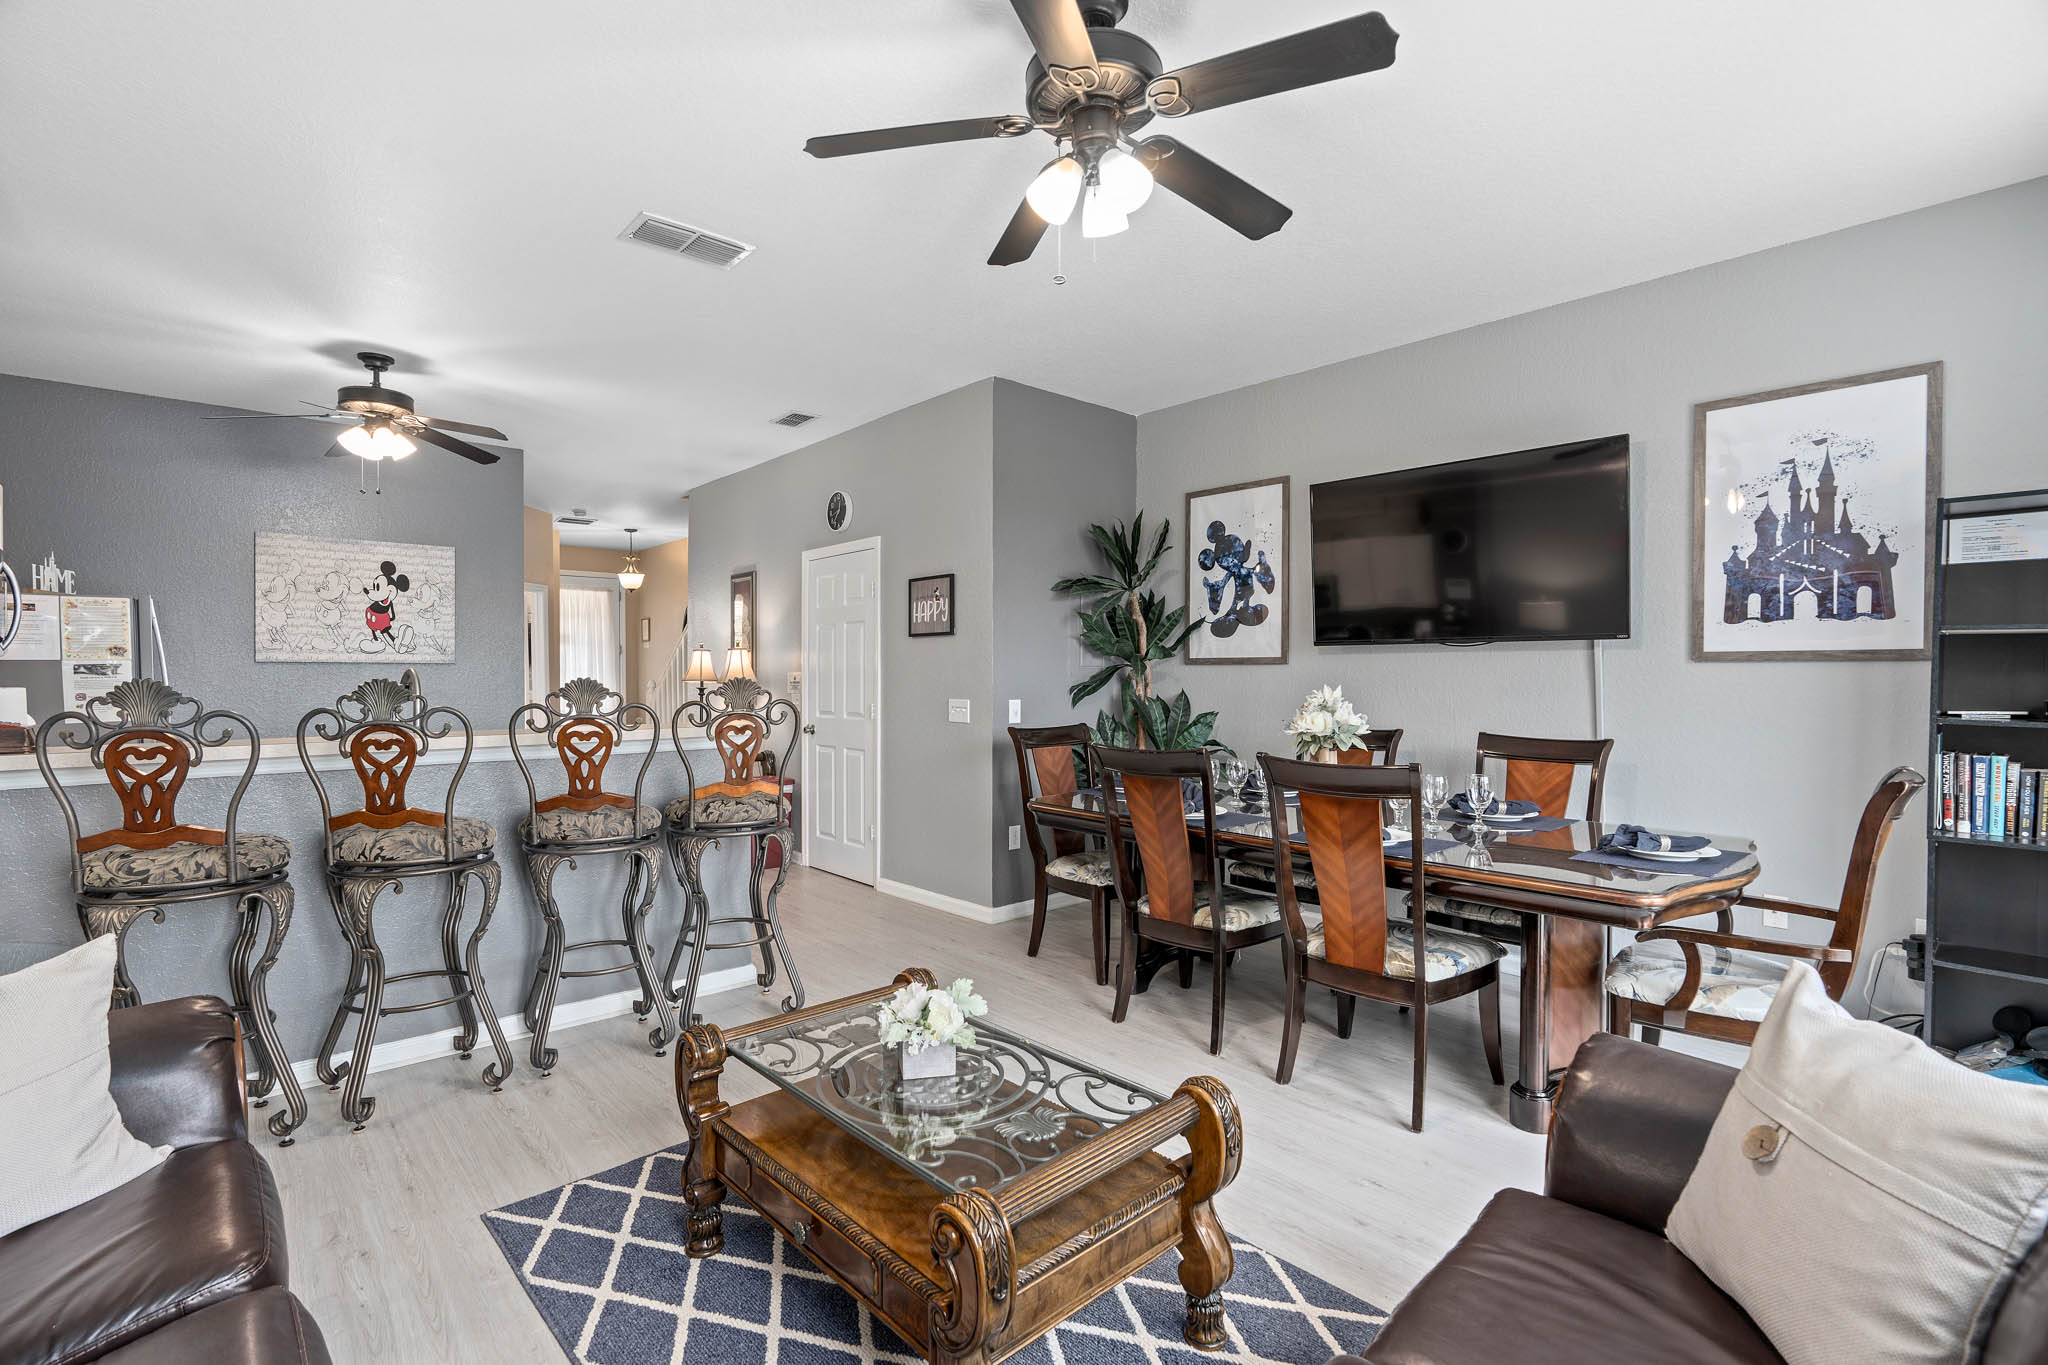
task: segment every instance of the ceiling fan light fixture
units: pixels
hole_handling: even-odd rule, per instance
[[[1050,163],[1039,173],[1026,191],[1026,199],[1034,212],[1048,223],[1056,226],[1065,224],[1071,216],[1079,199],[1085,176],[1079,160],[1071,155],[1065,155]]]
[[[1124,232],[1129,226],[1128,217],[1110,206],[1100,186],[1089,186],[1083,198],[1081,216],[1083,238],[1096,239],[1112,236]]]
[[[1154,176],[1140,159],[1119,148],[1112,148],[1103,153],[1098,165],[1099,192],[1110,209],[1127,217],[1146,203],[1154,188]]]
[[[346,429],[336,438],[343,448],[365,460],[372,461],[403,459],[416,451],[415,443],[385,422],[367,422]]]

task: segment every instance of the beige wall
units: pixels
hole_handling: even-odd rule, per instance
[[[558,641],[560,552],[559,535],[550,513],[527,506],[524,510],[524,583],[545,585],[548,597],[547,681],[550,689],[559,684],[559,646]]]
[[[646,577],[641,588],[626,595],[624,606],[625,627],[626,697],[632,701],[645,700],[645,679],[663,670],[677,638],[688,597],[688,539],[639,550],[641,568]],[[624,563],[623,551],[575,546],[560,546],[558,571],[616,574]],[[650,619],[650,641],[641,644],[641,618]]]

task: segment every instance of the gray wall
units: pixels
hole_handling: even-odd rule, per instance
[[[995,383],[986,379],[698,488],[691,492],[691,620],[708,624],[694,632],[721,660],[729,638],[727,596],[730,573],[751,568],[756,572],[757,677],[780,696],[800,663],[801,554],[807,549],[879,535],[882,639],[881,877],[982,905],[989,904],[990,755],[985,718],[990,705],[994,624],[991,444]],[[954,572],[957,633],[949,637],[907,638],[904,616],[909,577]],[[849,494],[853,514],[844,532],[834,534],[825,524],[825,501],[835,488]],[[974,724],[949,724],[947,701],[970,698]]]
[[[523,456],[513,449],[488,468],[430,449],[386,470],[382,495],[357,493],[359,460],[321,457],[334,441],[335,427],[310,421],[207,420],[225,409],[156,397],[0,375],[0,483],[6,490],[6,549],[18,573],[54,550],[62,567],[77,569],[79,592],[155,598],[175,686],[214,706],[242,710],[267,736],[286,736],[307,708],[345,692],[368,673],[401,667],[396,656],[367,656],[363,664],[257,664],[254,660],[254,536],[259,530],[455,546],[458,602],[457,663],[419,668],[430,698],[466,710],[480,728],[501,728],[521,699]]]
[[[995,695],[990,709],[993,750],[993,904],[1008,905],[1031,896],[1029,853],[1007,849],[1008,829],[1023,819],[1013,750],[1007,735],[1009,699],[1022,701],[1023,725],[1042,726],[1092,720],[1102,704],[1100,695],[1075,708],[1067,702],[1067,687],[1101,664],[1081,650],[1075,599],[1055,596],[1050,587],[1058,578],[1099,569],[1099,553],[1087,534],[1087,525],[1129,518],[1134,507],[1136,419],[1129,415],[1005,380],[996,380],[994,405]]]
[[[1150,511],[1178,514],[1186,490],[1285,472],[1294,478],[1290,565],[1296,587],[1290,663],[1284,667],[1171,667],[1165,682],[1222,711],[1221,737],[1243,754],[1284,750],[1280,724],[1304,691],[1340,682],[1377,724],[1406,727],[1405,757],[1462,775],[1478,729],[1582,737],[1593,725],[1588,645],[1315,648],[1309,604],[1309,483],[1625,431],[1634,436],[1634,637],[1603,645],[1607,734],[1617,740],[1606,812],[1633,820],[1755,836],[1766,868],[1759,889],[1827,905],[1837,899],[1856,813],[1877,778],[1894,763],[1926,764],[1926,663],[1694,663],[1689,660],[1690,419],[1695,402],[1936,359],[1946,361],[1944,490],[1952,495],[2041,486],[2048,405],[2048,180],[2039,180],[1149,414],[1138,421],[1138,502]],[[1880,879],[1872,945],[1907,933],[1924,906],[1924,804],[1916,803],[1893,838]]]

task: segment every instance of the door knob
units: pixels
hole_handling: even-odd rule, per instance
[[[803,734],[810,735],[815,733],[815,724],[806,724],[802,730]]]

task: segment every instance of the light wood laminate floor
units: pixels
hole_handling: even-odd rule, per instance
[[[1427,1131],[1408,1131],[1410,1031],[1395,1009],[1360,1002],[1353,1039],[1336,1038],[1332,997],[1313,994],[1293,1084],[1274,1084],[1283,974],[1277,945],[1242,953],[1231,978],[1224,1056],[1208,1056],[1209,976],[1203,967],[1184,993],[1169,969],[1134,1003],[1124,1026],[1109,1022],[1113,991],[1093,984],[1085,907],[1054,911],[1039,958],[1025,957],[1028,919],[991,927],[883,895],[827,874],[794,869],[780,901],[783,918],[812,1002],[883,985],[903,966],[927,965],[944,980],[970,975],[1005,1023],[1165,1091],[1192,1074],[1216,1074],[1233,1090],[1245,1118],[1246,1148],[1241,1176],[1217,1201],[1225,1227],[1384,1307],[1391,1307],[1455,1240],[1498,1187],[1540,1187],[1545,1142],[1507,1123],[1505,1090],[1489,1083],[1471,998],[1431,1011]],[[557,1031],[560,1065],[543,1080],[525,1064],[495,1096],[477,1080],[482,1061],[436,1060],[371,1076],[378,1113],[364,1133],[351,1133],[325,1089],[311,1090],[312,1113],[294,1148],[263,1147],[281,1188],[289,1239],[291,1283],[322,1325],[338,1363],[478,1361],[556,1365],[564,1358],[483,1225],[480,1213],[674,1143],[683,1135],[672,1090],[672,1057],[654,1058],[630,1016]],[[735,1022],[773,1012],[773,1001],[751,989],[710,996],[703,1011],[712,1022]],[[1515,982],[1505,980],[1502,1004],[1509,1071],[1515,1054]],[[738,1099],[766,1088],[736,1064],[725,1070],[725,1093]]]

